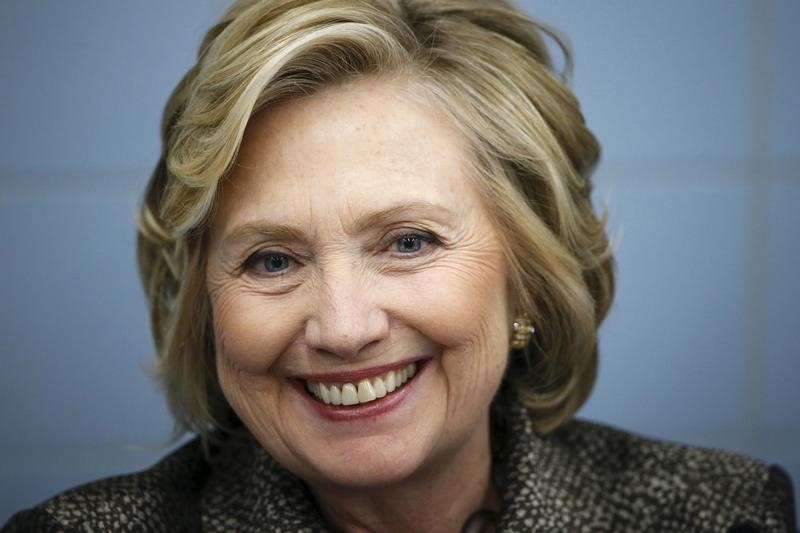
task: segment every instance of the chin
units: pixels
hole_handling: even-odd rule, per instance
[[[306,476],[306,480],[312,484],[316,482],[344,487],[367,489],[392,486],[409,480],[424,469],[427,453],[421,447],[419,442],[399,442],[397,436],[388,435],[355,439],[353,442],[343,442],[317,457],[314,466],[316,470],[312,476]]]

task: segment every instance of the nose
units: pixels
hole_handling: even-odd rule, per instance
[[[327,272],[320,288],[316,289],[315,308],[306,324],[305,333],[306,343],[313,349],[319,352],[344,358],[355,358],[371,345],[376,344],[389,335],[389,318],[387,314],[376,301],[378,294],[352,267],[344,267],[334,272]]]

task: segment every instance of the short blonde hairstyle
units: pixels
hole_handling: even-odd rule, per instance
[[[468,141],[476,181],[503,236],[510,272],[510,286],[517,310],[528,314],[538,330],[527,349],[511,352],[503,389],[514,391],[529,408],[535,427],[544,433],[569,419],[587,398],[595,380],[597,361],[597,330],[613,298],[613,262],[602,219],[591,206],[589,176],[599,156],[599,145],[584,123],[577,100],[551,63],[543,37],[550,36],[563,50],[569,67],[569,54],[557,33],[501,0],[244,0],[236,2],[203,39],[197,62],[176,87],[165,108],[162,127],[163,152],[146,190],[139,218],[138,245],[139,268],[149,302],[153,335],[158,356],[158,372],[179,432],[194,431],[207,440],[211,430],[236,424],[235,416],[223,396],[216,375],[211,309],[205,283],[205,250],[208,225],[218,186],[233,163],[252,114],[281,102],[310,95],[327,86],[369,75],[402,76],[424,91],[458,126]]]

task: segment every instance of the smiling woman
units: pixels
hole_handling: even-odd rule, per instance
[[[7,529],[209,531],[400,531],[717,530],[735,526],[767,531],[792,529],[791,486],[782,471],[744,457],[657,442],[570,418],[590,394],[597,362],[597,332],[613,296],[612,259],[602,220],[591,207],[589,176],[600,151],[571,92],[551,66],[542,37],[552,32],[501,1],[447,0],[241,0],[207,34],[196,65],[175,90],[164,113],[164,151],[150,182],[140,216],[139,262],[149,301],[162,381],[180,430],[197,432],[198,438],[143,473],[100,481],[65,493],[13,518]]]
[[[480,506],[486,492],[475,476],[489,478],[489,409],[506,367],[510,307],[506,261],[498,230],[469,174],[462,136],[434,107],[413,96],[413,81],[375,76],[337,84],[309,97],[263,111],[251,118],[236,160],[221,188],[210,225],[206,272],[214,326],[218,378],[228,403],[271,456],[310,484],[324,510],[333,515],[339,507],[328,502],[352,498],[362,489],[390,486],[413,494],[419,488],[409,482],[435,467],[444,471],[438,482],[454,487],[474,487],[475,493],[466,498],[467,510]],[[260,227],[242,240],[240,228]],[[358,466],[341,458],[358,457]],[[473,463],[478,470],[457,467]]]

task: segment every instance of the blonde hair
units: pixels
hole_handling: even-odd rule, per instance
[[[548,27],[530,19],[504,1],[470,0],[239,0],[203,39],[197,62],[176,87],[165,108],[162,127],[163,152],[147,188],[139,219],[138,248],[139,267],[149,303],[160,376],[179,432],[195,431],[207,440],[210,430],[235,424],[235,416],[222,395],[215,372],[211,311],[205,284],[204,248],[208,223],[218,185],[232,165],[250,116],[267,106],[316,93],[320,88],[367,75],[403,76],[421,88],[454,121],[470,144],[474,176],[502,233],[511,267],[510,282],[517,309],[529,315],[538,331],[526,350],[512,352],[505,381],[529,408],[536,429],[545,432],[568,420],[587,398],[595,380],[597,360],[597,330],[613,298],[612,260],[602,218],[597,218],[590,201],[590,174],[599,154],[599,145],[585,125],[577,100],[552,66],[543,37],[550,36],[564,51],[569,68],[569,55],[560,37]]]

